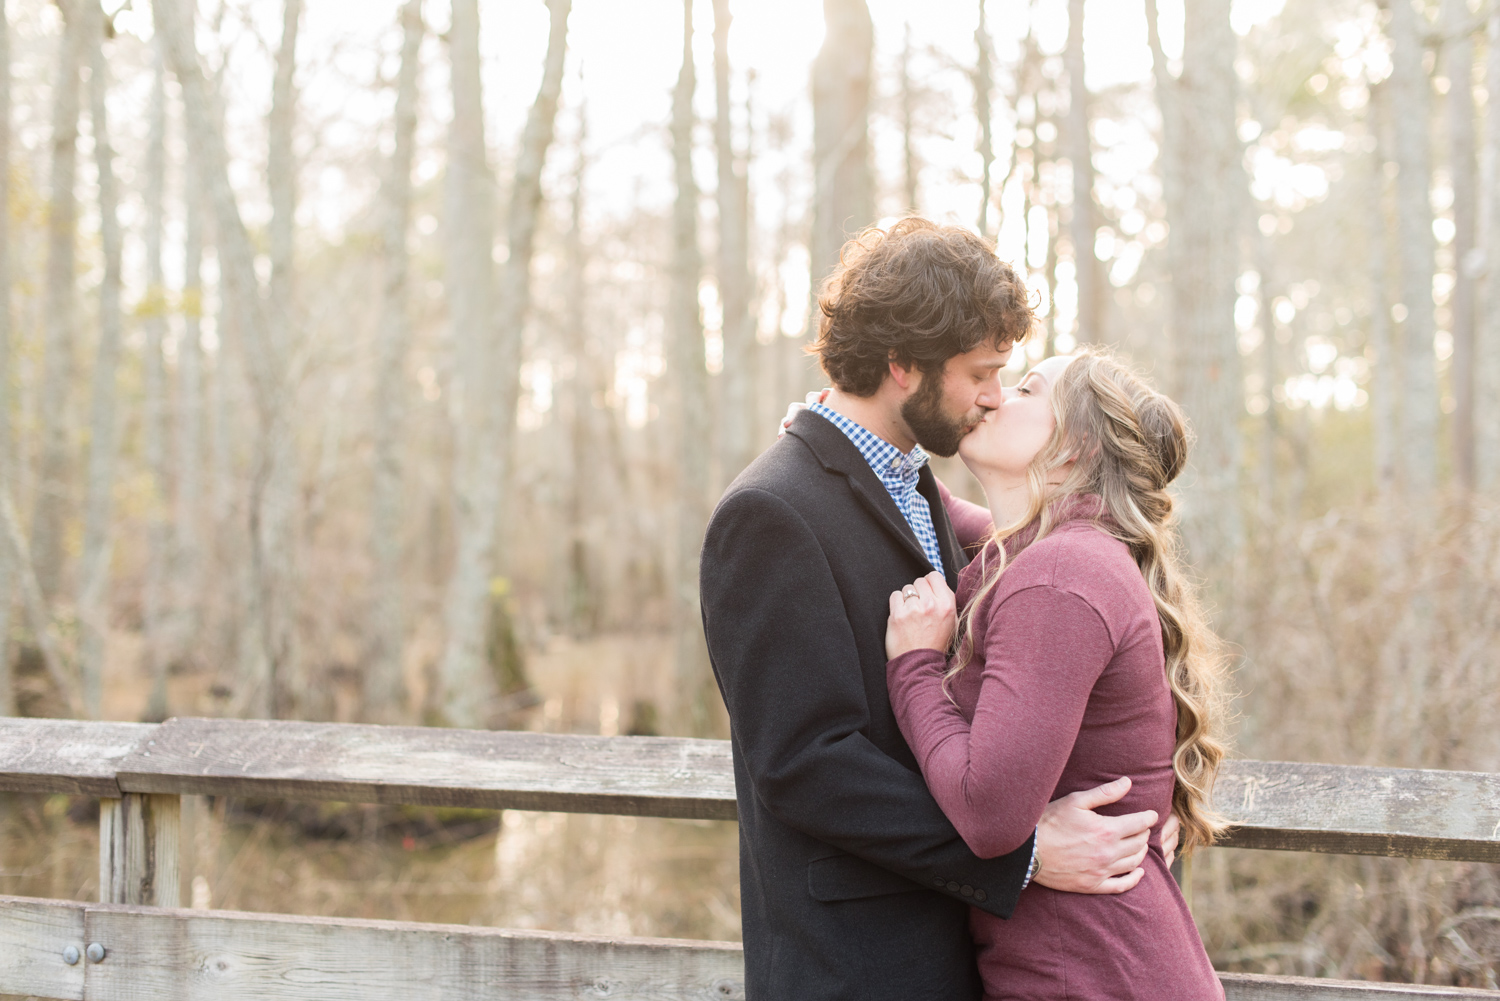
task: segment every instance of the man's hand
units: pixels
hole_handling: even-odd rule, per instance
[[[1163,823],[1161,834],[1161,846],[1166,865],[1170,868],[1173,864],[1180,834],[1181,824],[1175,813],[1171,813]]]
[[[1130,789],[1131,779],[1124,777],[1104,785],[1065,796],[1048,804],[1038,825],[1036,847],[1039,866],[1034,881],[1055,890],[1078,893],[1117,894],[1133,888],[1144,875],[1143,863],[1150,830],[1159,817],[1155,811],[1146,811],[1112,818],[1092,812],[1098,808],[1122,799]]]

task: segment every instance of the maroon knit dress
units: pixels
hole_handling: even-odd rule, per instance
[[[1099,811],[1113,816],[1152,808],[1164,822],[1171,809],[1176,712],[1166,681],[1159,621],[1149,589],[1125,546],[1096,526],[1103,506],[1094,498],[1080,498],[1047,537],[1020,550],[973,618],[973,653],[966,668],[950,682],[952,702],[942,688],[946,657],[936,650],[910,651],[888,663],[888,691],[899,723],[935,798],[972,850],[981,857],[997,856],[1018,848],[1030,836],[1048,801],[1128,775],[1134,782],[1126,798]],[[987,999],[1082,999],[1086,1001],[1210,1001],[1224,997],[1186,905],[1160,851],[1160,822],[1152,831],[1142,882],[1122,895],[1068,894],[1031,884],[1008,922],[974,909],[970,918]],[[959,608],[970,603],[979,587],[982,560],[977,559],[959,575]],[[985,556],[991,563],[997,554],[992,543]]]

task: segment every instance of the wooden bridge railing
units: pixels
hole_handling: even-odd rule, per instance
[[[744,997],[742,952],[735,943],[613,938],[437,925],[179,909],[177,837],[181,794],[599,813],[734,820],[736,812],[729,748],[724,741],[561,735],[265,721],[174,719],[160,725],[4,718],[0,720],[0,790],[101,797],[100,904],[0,896],[0,993],[96,1001],[215,1001],[234,998],[309,1001],[501,998],[723,999]],[[1221,776],[1216,799],[1237,824],[1228,846],[1500,863],[1500,775],[1237,760]],[[1498,991],[1221,974],[1230,1001],[1500,998]]]

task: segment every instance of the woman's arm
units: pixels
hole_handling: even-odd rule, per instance
[[[915,649],[887,663],[890,699],[903,734],[913,750],[933,796],[976,856],[993,857],[1012,851],[1030,837],[1053,793],[1073,748],[1090,692],[1115,650],[1098,612],[1077,595],[1040,585],[1017,592],[990,611],[980,695],[971,726],[942,690],[943,654],[931,649]]]
[[[986,543],[993,529],[991,513],[986,507],[955,496],[939,478],[937,485],[944,505],[961,547],[969,551],[976,550]]]

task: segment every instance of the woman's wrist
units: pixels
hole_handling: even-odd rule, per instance
[[[915,647],[888,657],[887,666],[888,676],[906,670],[919,671],[926,669],[941,670],[946,667],[946,652],[930,647]]]

